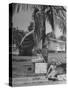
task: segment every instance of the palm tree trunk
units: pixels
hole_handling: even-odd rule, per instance
[[[42,33],[42,49],[45,41],[46,33],[45,21],[45,12],[41,12],[43,13],[43,22]]]

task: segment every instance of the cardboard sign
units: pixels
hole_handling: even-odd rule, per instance
[[[46,73],[47,71],[47,63],[35,63],[35,73]]]

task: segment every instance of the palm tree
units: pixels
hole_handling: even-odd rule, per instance
[[[46,34],[45,32],[46,32],[46,19],[48,19],[49,22],[51,25],[53,31],[55,30],[55,17],[58,17],[59,18],[60,23],[59,22],[61,28],[63,28],[63,33],[66,33],[66,9],[63,6],[50,6],[49,4],[47,7],[46,5],[41,6],[41,10],[39,11],[38,8],[35,8],[33,16],[35,21],[35,34],[37,34],[38,37],[38,39],[41,39],[41,36],[43,40],[43,44],[45,40]],[[43,24],[42,26],[41,24]],[[43,33],[41,34],[41,33]],[[41,23],[41,24],[40,23]],[[42,35],[42,36],[41,35]]]

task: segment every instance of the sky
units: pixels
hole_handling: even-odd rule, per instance
[[[32,14],[33,10],[32,12],[30,9],[25,11],[23,10],[22,10],[18,13],[14,13],[13,18],[13,27],[17,27],[16,28],[18,27],[19,31],[20,30],[28,31],[28,27],[31,21],[33,21],[32,18]]]

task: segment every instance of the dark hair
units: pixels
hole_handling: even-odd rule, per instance
[[[28,30],[31,31],[33,30],[34,24],[32,21],[28,27]]]

